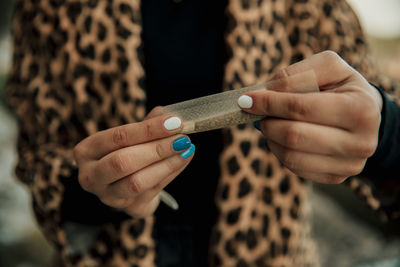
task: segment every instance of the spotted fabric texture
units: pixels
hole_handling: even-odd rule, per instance
[[[65,190],[63,180],[76,178],[76,167],[72,155],[72,149],[83,138],[100,130],[123,124],[139,121],[144,118],[146,97],[141,35],[140,0],[20,0],[17,4],[14,21],[14,53],[7,93],[8,105],[16,112],[20,123],[18,146],[19,157],[16,171],[18,178],[28,186],[32,195],[35,215],[46,237],[52,241],[57,251],[57,266],[155,266],[155,245],[152,236],[154,218],[128,219],[120,223],[106,223],[97,229],[87,249],[81,250],[72,247],[72,237],[61,218],[60,208]],[[261,134],[247,124],[223,130],[225,147],[220,157],[221,175],[215,199],[220,214],[210,239],[209,266],[319,266],[317,254],[310,235],[309,206],[307,199],[307,183],[286,169],[269,151]],[[396,100],[400,92],[388,80],[377,74],[369,55],[366,40],[355,15],[345,0],[230,0],[226,9],[227,25],[225,36],[228,55],[224,76],[224,90],[232,90],[266,81],[278,70],[321,51],[329,49],[337,52],[371,82],[386,90]],[[370,206],[388,218],[399,217],[399,186],[393,182],[390,198],[383,184],[374,179],[353,177],[347,182]],[[386,177],[385,181],[393,181],[394,177]]]

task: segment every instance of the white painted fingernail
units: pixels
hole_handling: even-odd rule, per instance
[[[246,95],[243,95],[238,98],[238,105],[242,108],[251,108],[253,104],[253,101],[251,97]]]
[[[181,125],[181,120],[177,117],[172,117],[164,121],[164,125],[165,129],[169,130],[173,130],[178,129]]]

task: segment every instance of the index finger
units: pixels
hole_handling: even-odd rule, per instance
[[[244,111],[254,114],[280,118],[320,124],[328,126],[339,127],[349,129],[354,123],[353,112],[357,112],[356,107],[350,94],[337,94],[329,92],[319,93],[310,93],[304,94],[294,93],[278,92],[265,90],[261,91],[248,92],[244,97],[249,98],[251,106],[247,108],[243,108]]]
[[[84,158],[99,159],[112,152],[122,148],[139,144],[166,137],[179,133],[182,126],[181,118],[169,115],[162,115],[164,116],[159,116],[140,122],[128,124],[112,128],[102,131],[90,136],[77,145],[77,149],[83,150]]]

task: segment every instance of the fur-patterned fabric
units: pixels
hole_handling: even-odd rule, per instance
[[[32,193],[35,215],[47,238],[53,242],[58,252],[59,266],[155,266],[155,243],[152,237],[153,218],[125,220],[119,224],[111,223],[88,229],[81,229],[61,220],[60,206],[63,198],[65,180],[76,179],[77,170],[72,155],[72,149],[82,139],[103,129],[142,120],[145,115],[146,95],[144,85],[145,76],[142,57],[140,0],[20,0],[17,4],[14,23],[14,54],[8,89],[8,104],[15,110],[20,122],[17,175],[29,188]],[[215,199],[220,214],[210,241],[210,266],[319,266],[318,257],[309,233],[309,207],[307,203],[307,183],[282,166],[266,147],[264,137],[250,126],[243,125],[224,130],[225,146],[220,158],[222,174]],[[365,38],[355,14],[345,0],[230,0],[226,10],[227,21],[226,42],[229,57],[225,67],[224,90],[231,90],[267,81],[277,70],[321,51],[329,49],[337,52],[371,82],[393,94],[395,89],[388,81],[377,75],[369,57]],[[389,176],[384,180],[397,186],[390,191],[384,191],[386,187],[372,179],[354,177],[349,179],[350,186],[359,193],[371,207],[387,217],[399,217],[399,186]],[[77,245],[76,237],[85,233],[91,235],[86,244]],[[380,202],[383,195],[385,202]]]

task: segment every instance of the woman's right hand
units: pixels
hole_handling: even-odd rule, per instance
[[[74,156],[79,168],[79,182],[83,189],[98,196],[101,201],[107,205],[124,211],[131,216],[144,217],[152,214],[159,205],[159,192],[184,170],[191,160],[195,149],[187,136],[177,134],[182,127],[180,118],[169,115],[153,115],[159,113],[153,110],[144,121],[125,125],[101,131],[88,137],[74,147]]]

